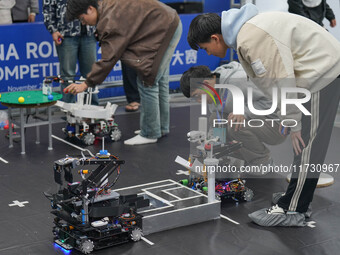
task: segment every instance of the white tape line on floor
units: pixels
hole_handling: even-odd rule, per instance
[[[239,225],[240,223],[237,222],[233,220],[228,217],[221,214],[220,213],[220,217],[229,221],[235,224]]]
[[[0,160],[7,164],[9,163],[9,162],[1,157],[0,156]]]
[[[144,237],[141,237],[141,241],[142,240],[150,245],[154,245],[154,243]]]

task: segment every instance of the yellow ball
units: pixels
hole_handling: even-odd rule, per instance
[[[24,103],[25,100],[24,97],[19,97],[18,100],[19,103]]]
[[[1,99],[1,95],[0,93],[0,97]]]

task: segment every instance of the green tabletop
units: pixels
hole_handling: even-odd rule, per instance
[[[49,100],[47,95],[43,95],[42,90],[37,90],[39,91],[21,91],[5,93],[1,93],[0,102],[4,105],[13,105],[18,106],[22,105],[23,106],[36,105],[54,103],[58,100],[62,98],[62,94],[54,92],[52,93],[53,99]],[[19,100],[20,96],[24,98],[24,102],[20,103]]]

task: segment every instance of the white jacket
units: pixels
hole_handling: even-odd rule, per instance
[[[323,28],[314,22],[304,17],[288,13],[280,12],[268,12],[254,15],[250,15],[248,20],[243,23],[236,35],[235,49],[237,50],[240,62],[250,79],[271,99],[272,87],[296,87],[308,89],[311,93],[321,90],[338,77],[340,73],[340,42]],[[300,121],[301,119],[301,111],[292,105],[287,108],[287,115],[280,117],[286,119],[295,119],[299,124],[291,130],[296,131],[301,129]],[[222,31],[227,31],[228,27],[234,25],[229,19],[234,17],[228,16],[226,11],[222,17]],[[254,6],[248,3],[244,8],[254,10]],[[288,97],[295,98],[298,96],[291,93]],[[242,16],[242,9],[239,14]],[[281,99],[279,99],[279,108]]]

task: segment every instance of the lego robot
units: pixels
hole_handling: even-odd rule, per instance
[[[61,101],[57,101],[56,105],[66,112],[67,125],[62,130],[71,141],[78,141],[86,145],[92,145],[96,138],[103,137],[113,141],[118,141],[121,137],[121,132],[114,120],[114,114],[119,105],[107,103],[105,107],[101,106],[91,105],[92,95],[99,93],[97,86],[94,91],[91,87],[85,92],[77,94],[77,99],[76,103],[66,103]],[[59,77],[46,77],[43,83],[43,93],[48,93],[53,90],[51,87],[52,81],[63,82],[63,80]],[[68,81],[77,83],[78,81]]]
[[[193,189],[201,192],[209,196],[208,191],[208,172],[206,162],[213,162],[213,164],[218,165],[220,161],[224,164],[235,165],[233,166],[240,165],[239,160],[232,157],[230,155],[242,147],[242,143],[237,141],[226,142],[226,139],[218,136],[210,135],[210,139],[207,139],[207,132],[203,131],[192,131],[187,134],[189,142],[197,145],[194,153],[191,153],[189,157],[189,161],[184,160],[183,158],[177,157],[176,162],[186,167],[189,171],[189,178],[180,181],[180,183]],[[219,178],[215,179],[215,172],[211,183],[214,184],[214,190],[215,198],[220,200],[225,199],[231,199],[237,202],[242,201],[251,201],[254,195],[253,191],[245,186],[245,181],[238,177],[230,180],[223,178]],[[221,134],[225,133],[223,130],[217,130],[213,133]]]
[[[52,213],[55,217],[53,230],[54,238],[54,242],[58,245],[67,250],[76,249],[80,251],[84,254],[89,254],[93,251],[130,241],[139,241],[142,237],[142,216],[137,213],[137,208],[149,207],[149,200],[136,194],[122,196],[111,190],[111,189],[118,179],[120,174],[120,168],[124,161],[120,160],[116,157],[109,154],[106,150],[103,150],[95,156],[85,157],[65,157],[54,162],[54,180],[59,185],[59,189],[56,194],[44,193],[47,198],[51,201]],[[80,176],[81,181],[74,182],[73,176],[75,170]],[[116,176],[113,181],[109,181],[109,177],[115,172],[117,172]],[[97,168],[90,170],[84,168],[85,167],[97,166]]]
[[[67,137],[72,139],[76,139],[86,145],[92,145],[97,137],[101,137],[108,138],[113,141],[118,141],[121,137],[121,132],[118,127],[114,120],[114,114],[118,106],[114,104],[107,103],[105,107],[98,106],[85,104],[83,105],[82,95],[78,95],[78,99],[77,103],[66,103],[61,101],[57,101],[56,105],[58,106],[66,112],[67,122],[67,126],[63,130]]]

